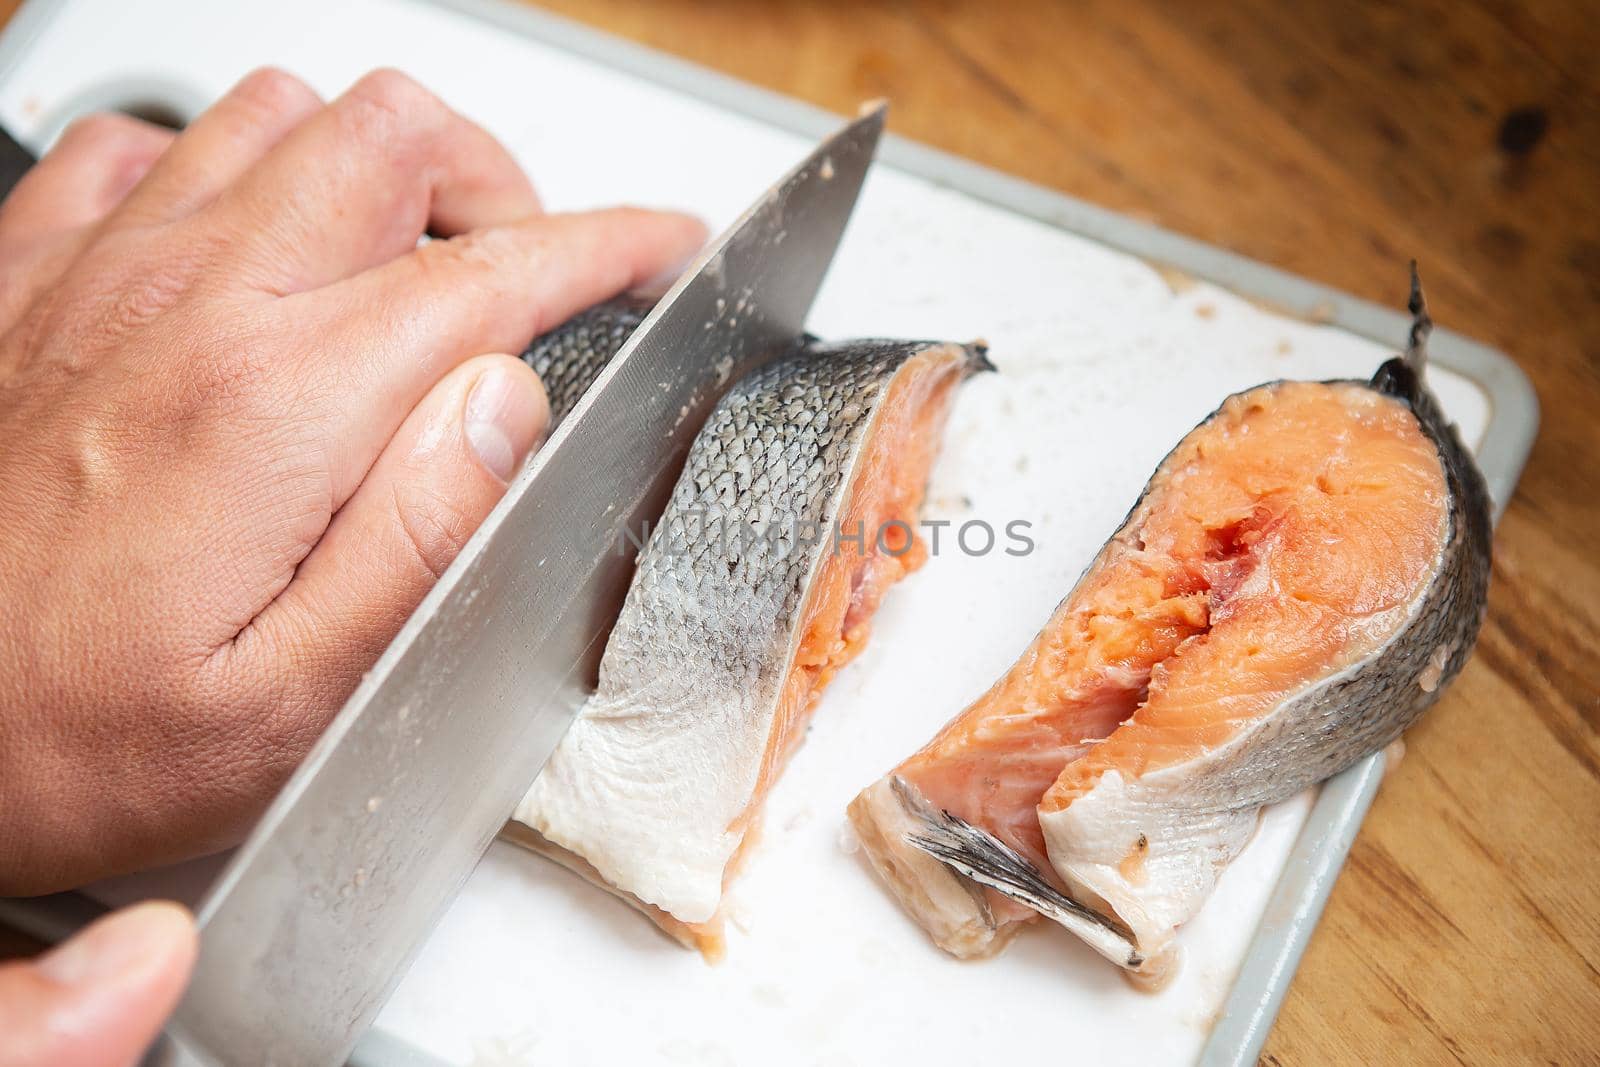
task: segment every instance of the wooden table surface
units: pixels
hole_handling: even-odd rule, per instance
[[[743,3],[730,0],[545,0],[543,7],[846,114],[867,97],[891,98],[893,131],[1371,298],[1399,305],[1407,257],[1421,260],[1438,322],[1507,350],[1533,378],[1543,409],[1543,430],[1498,533],[1490,614],[1475,657],[1449,694],[1408,736],[1406,756],[1384,786],[1302,964],[1263,1058],[1268,1063],[1571,1061],[1600,1055],[1600,421],[1600,32],[1594,11],[1577,2],[1548,2],[1527,13],[1513,2],[1282,5],[1264,0],[1230,4],[989,2]]]
[[[737,0],[547,0],[543,7],[843,113],[869,97],[890,97],[894,131],[1387,304],[1402,301],[1404,260],[1421,260],[1438,322],[1507,350],[1534,379],[1544,418],[1531,461],[1497,535],[1491,610],[1476,655],[1450,693],[1408,737],[1407,755],[1382,789],[1298,974],[1264,1056],[1265,1063],[1579,1061],[1600,1055],[1600,468],[1600,64],[1600,18],[1578,0],[1310,4],[1142,2],[741,2]]]
[[[1600,1055],[1600,477],[1600,63],[1600,21],[1591,5],[1555,0],[1526,10],[1511,0],[1387,3],[988,2],[744,3],[728,0],[544,0],[540,6],[848,115],[863,98],[890,97],[892,131],[1397,307],[1410,255],[1421,260],[1437,322],[1504,349],[1533,377],[1543,412],[1538,444],[1497,536],[1490,614],[1475,657],[1442,702],[1406,737],[1406,754],[1379,794],[1269,1039],[1264,1063],[1574,1062]]]
[[[1379,301],[1400,305],[1407,257],[1422,261],[1437,321],[1508,351],[1535,381],[1544,421],[1530,464],[1498,532],[1490,613],[1474,659],[1442,702],[1407,737],[1407,754],[1383,788],[1298,973],[1263,1059],[1269,1063],[1571,1061],[1600,1055],[1600,495],[1600,64],[1600,20],[1590,5],[1555,0],[1526,11],[1512,0],[1351,4],[1132,2],[740,2],[732,0],[544,0],[540,6],[842,113],[875,96],[891,98],[896,132]]]

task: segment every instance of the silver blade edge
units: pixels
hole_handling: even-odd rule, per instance
[[[633,547],[624,535],[659,513],[695,433],[724,389],[799,333],[854,205],[883,125],[883,109],[878,107],[827,140],[713,242],[658,305],[522,474],[352,695],[228,864],[200,907],[200,961],[172,1028],[190,1051],[217,1064],[341,1064],[561,737],[586,694],[631,574]]]

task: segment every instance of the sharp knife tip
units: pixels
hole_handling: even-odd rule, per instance
[[[868,120],[875,120],[880,126],[885,122],[890,104],[888,99],[880,97],[869,100],[861,104],[857,112],[857,121]]]

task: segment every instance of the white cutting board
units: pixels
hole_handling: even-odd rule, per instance
[[[818,708],[809,737],[770,799],[765,834],[734,891],[728,960],[714,967],[676,946],[624,905],[535,856],[495,844],[376,1023],[379,1028],[457,1064],[879,1064],[914,1055],[921,1064],[1028,1063],[1042,1056],[1081,1063],[1147,1065],[1191,1060],[1213,1021],[1310,802],[1304,796],[1277,807],[1181,938],[1188,961],[1164,993],[1140,994],[1067,934],[1040,926],[995,961],[963,964],[939,953],[900,912],[853,850],[842,812],[852,795],[917,747],[1010,664],[1126,511],[1160,457],[1228,393],[1273,378],[1367,377],[1389,351],[1348,333],[1277,317],[1205,284],[1178,293],[1141,261],[906,174],[880,167],[873,175],[810,323],[818,334],[986,338],[1000,371],[965,386],[930,487],[926,518],[1031,522],[1036,552],[1023,558],[946,551],[889,594],[865,654],[837,677]],[[410,72],[501,138],[528,168],[552,211],[625,201],[690,208],[721,227],[808,149],[805,139],[424,2],[269,0],[223,4],[67,0],[0,87],[0,121],[36,145],[74,111],[152,94],[182,106],[212,98],[256,64],[280,64],[332,95],[369,67],[391,64]],[[1464,379],[1436,371],[1433,383],[1470,442],[1489,418],[1485,395]],[[208,866],[106,889],[110,900],[159,889],[191,896]]]

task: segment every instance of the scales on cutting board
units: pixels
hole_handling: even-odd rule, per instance
[[[986,338],[999,371],[964,387],[928,490],[927,519],[1031,522],[1032,554],[944,552],[887,597],[866,652],[837,677],[819,705],[809,737],[770,798],[763,837],[732,893],[729,958],[715,967],[668,941],[634,911],[546,861],[501,842],[491,848],[352,1060],[361,1064],[894,1063],[910,1048],[927,1064],[1018,1061],[1055,1052],[1068,1032],[1074,1060],[1091,1063],[1252,1063],[1383,771],[1381,755],[1266,814],[1261,830],[1181,937],[1187,961],[1178,980],[1158,995],[1135,992],[1108,964],[1062,931],[1039,924],[993,962],[961,963],[942,954],[902,915],[854,849],[842,812],[850,797],[919,745],[1011,663],[1124,514],[1164,452],[1230,392],[1273,378],[1365,377],[1404,341],[1405,264],[1394,264],[1395,311],[1376,307],[1240,258],[893,138],[884,148],[809,324],[819,334]],[[32,0],[0,39],[0,121],[36,151],[83,111],[111,107],[194,113],[255,65],[278,64],[331,96],[375,65],[401,67],[497,135],[525,165],[552,211],[630,201],[689,208],[718,229],[837,120],[805,106],[520,7],[416,0],[253,0],[222,5],[165,0]],[[1502,354],[1441,330],[1432,342],[1432,384],[1478,455],[1497,503],[1508,500],[1537,426],[1528,382]],[[92,888],[89,895],[110,904],[156,893],[195,900],[217,867],[214,859]],[[85,908],[73,898],[4,903],[3,916],[41,931]]]

